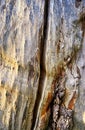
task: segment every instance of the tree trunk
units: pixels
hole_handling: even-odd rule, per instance
[[[85,68],[85,0],[22,0],[0,0],[0,130],[85,130]]]

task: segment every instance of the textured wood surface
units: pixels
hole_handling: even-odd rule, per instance
[[[0,130],[85,130],[85,0],[0,0]]]

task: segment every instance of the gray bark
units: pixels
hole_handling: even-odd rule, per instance
[[[0,130],[63,130],[85,130],[85,82],[85,27],[85,0],[22,0],[0,0]]]

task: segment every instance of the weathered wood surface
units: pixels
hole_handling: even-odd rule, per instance
[[[85,0],[23,0],[0,0],[0,130],[55,130],[85,130]]]

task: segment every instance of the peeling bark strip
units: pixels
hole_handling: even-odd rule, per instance
[[[81,130],[85,130],[85,59],[85,0],[0,0],[0,130]]]

